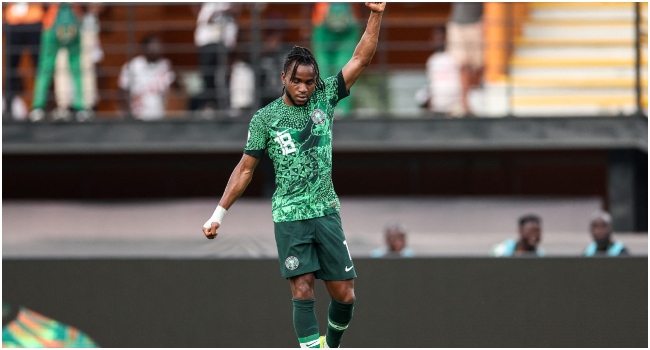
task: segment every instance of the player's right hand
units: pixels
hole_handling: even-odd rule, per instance
[[[386,2],[366,2],[365,5],[373,12],[379,12],[379,13],[383,12],[385,8]]]
[[[217,222],[212,222],[210,228],[202,227],[203,232],[205,236],[209,239],[215,239],[218,234],[217,229],[219,228],[220,224]]]

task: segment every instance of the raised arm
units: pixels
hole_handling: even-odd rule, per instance
[[[225,213],[232,205],[244,192],[252,178],[254,170],[260,159],[244,154],[240,161],[233,171],[217,208],[212,216],[204,225],[202,229],[208,239],[214,239],[217,235],[217,229],[219,228],[221,219]]]
[[[353,55],[349,62],[343,67],[342,72],[346,87],[348,91],[356,81],[363,71],[370,63],[373,57],[377,47],[380,27],[382,17],[386,2],[366,2],[365,4],[371,11],[366,29],[359,43],[356,47]]]

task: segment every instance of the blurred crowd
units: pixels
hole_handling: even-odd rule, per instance
[[[201,119],[248,116],[282,94],[280,75],[286,54],[293,45],[308,46],[314,53],[323,76],[335,75],[351,57],[365,26],[366,8],[360,3],[234,3],[222,2],[175,4],[29,3],[3,3],[4,56],[2,103],[4,121],[83,121],[99,118],[150,120],[181,117]],[[453,3],[405,3],[393,6],[380,36],[380,44],[367,76],[360,80],[350,98],[340,102],[335,113],[337,118],[370,115],[430,116],[448,118],[466,117],[614,115],[647,114],[647,46],[642,38],[647,35],[647,7],[624,3],[618,7],[558,4],[457,2]],[[571,22],[571,15],[588,16],[591,11],[600,11],[596,19]],[[146,19],[145,12],[167,15]]]
[[[152,32],[139,39],[137,53],[121,65],[117,78],[117,116],[124,119],[159,120],[169,116],[168,99],[170,94],[185,94],[185,110],[197,119],[212,119],[221,114],[232,117],[249,116],[254,109],[262,107],[280,96],[282,92],[280,77],[286,54],[293,44],[286,39],[287,17],[279,11],[266,11],[257,55],[253,58],[240,36],[239,14],[245,6],[267,6],[260,4],[215,2],[190,5],[196,19],[194,41],[198,63],[196,79],[185,81],[172,64],[160,33]],[[108,6],[100,3],[4,3],[3,30],[5,37],[6,59],[2,97],[3,120],[40,122],[44,120],[81,122],[93,119],[102,95],[98,83],[97,67],[105,57],[100,40],[101,23],[99,19]],[[426,63],[429,85],[417,94],[418,101],[423,109],[451,116],[472,116],[467,97],[472,88],[480,87],[482,71],[481,27],[482,3],[454,3],[447,27],[436,27],[433,33],[434,52]],[[311,45],[323,76],[335,75],[351,57],[363,30],[364,7],[357,3],[304,3],[302,17],[310,19],[311,25],[299,28],[301,40]],[[352,99],[346,99],[337,107],[337,117],[347,117],[353,112]],[[27,75],[21,60],[31,59],[33,73]],[[458,45],[445,45],[451,40]]]

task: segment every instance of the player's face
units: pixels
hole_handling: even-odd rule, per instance
[[[286,75],[283,71],[281,75],[283,83],[285,86],[285,93],[291,105],[298,106],[302,106],[306,104],[312,96],[316,83],[316,76],[313,67],[308,65],[299,65],[294,76],[290,76],[293,71],[293,65],[288,68]]]
[[[537,247],[537,246],[541,240],[541,227],[538,223],[527,221],[520,229],[520,235],[523,241],[527,246],[532,247]]]
[[[592,236],[595,241],[600,242],[606,240],[611,232],[611,227],[608,223],[601,219],[596,219],[591,225],[591,232]]]

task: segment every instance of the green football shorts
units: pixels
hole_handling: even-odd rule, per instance
[[[316,279],[339,281],[355,278],[356,274],[343,231],[339,212],[321,217],[295,221],[274,223],[275,236],[282,277],[286,278],[314,272]]]

